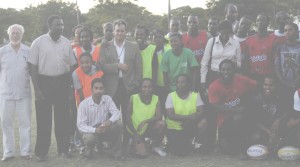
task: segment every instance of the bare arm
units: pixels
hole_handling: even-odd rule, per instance
[[[38,66],[36,65],[30,64],[30,71],[31,77],[35,92],[35,96],[36,100],[44,100],[45,98],[40,89],[38,79]]]

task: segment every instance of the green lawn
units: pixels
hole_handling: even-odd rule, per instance
[[[198,154],[192,154],[191,156],[182,158],[172,155],[167,155],[167,157],[163,158],[153,155],[146,159],[137,159],[129,157],[126,161],[122,162],[118,161],[114,161],[109,158],[104,154],[96,155],[94,159],[89,161],[83,158],[79,154],[74,154],[74,157],[71,159],[64,159],[57,156],[56,149],[56,142],[54,137],[54,133],[52,133],[52,142],[49,153],[48,160],[42,163],[36,162],[35,157],[31,160],[23,160],[18,157],[8,162],[0,162],[0,167],[30,167],[34,166],[53,167],[70,167],[81,166],[90,167],[94,166],[109,167],[216,167],[220,166],[225,167],[286,167],[300,167],[300,160],[296,161],[289,161],[269,160],[261,161],[249,160],[245,161],[237,160],[236,158],[215,153],[209,156],[202,156]],[[34,107],[33,106],[32,119],[32,150],[34,150],[35,141],[36,135],[36,124]],[[18,132],[15,128],[16,140],[17,142],[19,139]],[[18,147],[18,143],[16,143],[16,151],[18,156],[19,151]],[[2,156],[2,144],[0,150],[1,158]],[[2,132],[0,140],[2,143]]]

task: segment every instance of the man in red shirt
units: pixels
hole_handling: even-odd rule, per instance
[[[216,112],[217,116],[217,124],[219,133],[218,138],[222,151],[229,153],[234,154],[238,153],[245,156],[246,137],[248,124],[247,121],[247,115],[249,111],[247,111],[246,105],[248,97],[256,88],[257,83],[253,80],[241,75],[235,74],[236,70],[235,63],[230,60],[223,60],[220,64],[220,69],[221,77],[210,84],[208,91],[208,95],[209,101],[211,105],[211,111]]]
[[[267,29],[269,25],[270,19],[269,17],[263,14],[261,14],[257,16],[256,24],[257,26],[257,34],[249,37],[246,42],[245,55],[245,60],[247,63],[245,64],[247,69],[247,74],[252,78],[258,81],[262,82],[264,77],[267,75],[274,73],[273,62],[273,51],[275,48],[278,42],[275,36],[271,34],[269,34]]]
[[[184,33],[183,34],[182,36],[184,47],[188,48],[192,50],[196,60],[197,60],[198,64],[201,64],[201,62],[204,52],[207,41],[207,32],[205,31],[200,31],[198,30],[199,26],[199,21],[198,16],[192,15],[191,14],[188,18],[187,23],[188,31]],[[200,75],[197,75],[197,76],[196,80],[199,81],[200,79]],[[195,70],[200,71],[200,66]],[[197,88],[199,87],[198,85]]]

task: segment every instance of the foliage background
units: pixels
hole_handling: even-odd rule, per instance
[[[29,43],[38,36],[47,32],[47,28],[46,23],[47,17],[53,14],[59,15],[63,18],[65,25],[65,37],[72,38],[72,28],[78,24],[77,21],[76,4],[65,2],[61,0],[50,0],[45,4],[41,4],[35,7],[33,6],[26,7],[25,9],[18,11],[14,9],[0,9],[0,43],[8,39],[6,32],[8,26],[16,23],[24,26],[25,28],[24,41],[28,41]],[[136,5],[136,0],[95,0],[99,4],[90,9],[88,13],[84,14],[79,13],[80,19],[80,24],[89,26],[97,36],[102,36],[102,24],[120,18],[125,19],[128,23],[128,30],[132,32],[134,28],[137,24],[144,24],[151,30],[155,28],[162,28],[167,34],[168,30],[168,15],[155,15],[148,11],[144,8]],[[199,16],[201,29],[206,29],[207,25],[207,21],[210,17],[214,16],[222,20],[225,16],[224,11],[226,4],[231,3],[236,4],[239,9],[239,17],[246,15],[248,15],[253,21],[259,13],[265,13],[272,17],[280,10],[287,11],[293,16],[300,15],[300,0],[218,0],[206,0],[207,9],[199,8],[192,8],[188,6],[179,7],[171,10],[171,16],[180,18],[182,25],[182,31],[186,31],[186,25],[187,17],[191,14]],[[273,21],[270,28],[274,25],[274,21]]]

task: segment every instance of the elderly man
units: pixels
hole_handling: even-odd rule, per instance
[[[51,142],[52,116],[52,106],[54,111],[55,134],[57,142],[57,150],[59,155],[65,158],[69,158],[71,154],[68,154],[69,138],[69,118],[70,120],[69,111],[69,94],[71,74],[70,75],[71,67],[75,65],[76,61],[72,51],[70,41],[61,35],[64,27],[62,17],[54,15],[49,17],[47,23],[48,23],[49,33],[43,35],[34,40],[31,47],[31,54],[28,59],[28,61],[31,65],[31,75],[35,91],[35,96],[37,128],[37,135],[35,151],[38,161],[45,161],[48,153]]]
[[[30,53],[30,49],[26,46],[21,43],[22,38],[24,31],[23,25],[14,24],[9,27],[7,31],[9,37],[10,43],[0,49],[0,89],[1,103],[0,101],[1,124],[3,135],[3,156],[2,161],[7,161],[13,158],[15,154],[14,131],[13,122],[14,124],[14,116],[16,113],[19,125],[20,145],[20,156],[25,159],[31,159],[31,150],[30,133],[31,129],[30,125],[31,119],[31,97],[30,80],[29,67],[26,61]]]

